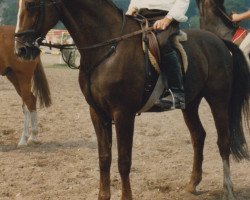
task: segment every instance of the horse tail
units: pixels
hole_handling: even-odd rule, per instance
[[[231,52],[233,56],[233,76],[232,91],[229,108],[229,120],[230,142],[230,148],[231,152],[236,160],[239,161],[242,159],[250,159],[248,149],[244,133],[243,123],[245,118],[246,124],[246,130],[250,131],[249,125],[250,117],[249,107],[250,93],[250,72],[245,58],[241,50],[234,44],[228,41],[224,41],[226,45]]]
[[[40,59],[39,57],[39,61],[37,63],[36,68],[34,72],[33,79],[33,92],[35,96],[39,98],[40,104],[40,106],[44,107],[49,107],[51,104],[51,98],[50,91],[46,76],[44,72],[44,70]]]

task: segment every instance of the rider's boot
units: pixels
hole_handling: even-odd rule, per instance
[[[164,84],[169,87],[173,95],[173,98],[165,97],[162,98],[157,101],[156,104],[158,107],[167,108],[172,108],[185,109],[185,97],[183,84],[181,68],[177,54],[175,50],[171,51],[162,55],[162,66],[161,68],[163,79],[167,80],[168,84]],[[166,83],[166,80],[162,82]]]

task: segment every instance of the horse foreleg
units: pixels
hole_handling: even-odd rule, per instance
[[[24,127],[23,132],[21,136],[20,140],[18,144],[18,146],[23,146],[27,145],[27,141],[29,134],[29,124],[30,118],[29,111],[28,111],[26,106],[23,103],[22,109],[23,107],[24,121]],[[22,97],[22,95],[18,79],[16,75],[16,74],[12,71],[6,75],[9,81],[12,83],[20,97]]]
[[[185,121],[186,124],[190,132],[191,136],[194,153],[193,164],[193,168],[191,178],[189,183],[186,188],[187,191],[192,193],[196,193],[196,189],[197,185],[201,182],[202,178],[202,171],[203,153],[204,143],[206,135],[205,131],[201,123],[198,113],[198,109],[200,102],[201,99],[198,99],[188,104],[185,110],[183,110],[183,114]]]
[[[23,104],[23,108],[24,120],[24,129],[19,142],[18,145],[19,146],[25,146],[27,145],[27,141],[29,136],[29,126],[30,118],[30,114],[26,106],[26,105]]]
[[[32,94],[31,89],[31,84],[32,74],[17,74],[17,78],[20,86],[21,96],[24,103],[27,107],[27,109],[24,105],[25,122],[25,126],[28,130],[30,119],[31,121],[32,129],[32,133],[29,139],[29,141],[31,141],[37,143],[37,135],[38,131],[37,124],[36,103],[36,99],[34,95]],[[27,143],[26,141],[26,143],[25,146]]]
[[[111,122],[110,120],[110,125],[106,126],[103,124],[102,120],[98,114],[97,114],[93,108],[90,108],[90,113],[93,125],[94,125],[95,130],[97,138],[98,144],[99,161],[100,175],[99,198],[98,196],[98,200],[109,200],[111,196],[110,191],[110,170],[112,155],[111,156],[112,142],[112,129]]]
[[[209,101],[208,99],[208,102],[210,105],[215,122],[216,127],[218,135],[218,139],[217,143],[219,148],[220,153],[223,163],[223,172],[224,176],[223,181],[224,191],[223,200],[236,200],[236,198],[233,191],[233,186],[230,173],[230,166],[229,162],[230,150],[230,144],[229,125],[229,121],[228,106],[226,98],[217,98],[213,95],[213,99]]]
[[[132,193],[130,184],[130,180],[129,176],[131,168],[132,147],[133,139],[134,126],[135,114],[126,113],[126,111],[122,111],[121,113],[120,111],[115,113],[114,118],[117,136],[118,154],[118,164],[119,172],[121,177],[122,185],[122,195],[121,199],[124,200],[131,200],[132,198]]]
[[[28,143],[32,143],[39,144],[40,142],[37,137],[38,133],[37,113],[36,111],[32,111],[30,112],[31,124],[32,132],[28,140]]]

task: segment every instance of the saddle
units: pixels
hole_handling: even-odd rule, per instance
[[[158,38],[154,31],[151,31],[144,34],[143,33],[142,42],[143,49],[145,53],[146,73],[146,81],[145,88],[144,101],[143,106],[138,113],[145,112],[151,109],[157,99],[158,100],[161,97],[166,89],[161,74],[160,64],[161,62],[161,55],[160,53],[161,45],[166,45],[162,41],[167,39],[166,35],[162,34]],[[186,70],[188,63],[186,52],[180,42],[187,40],[187,34],[180,30],[179,34],[169,35],[172,42],[173,46],[179,54],[180,60],[182,64],[182,70],[184,74]],[[152,66],[158,74],[158,78],[153,88],[152,87],[152,81],[150,80],[152,72],[150,71]],[[145,22],[141,23],[142,29],[148,28],[149,24],[148,20],[145,20]]]
[[[249,32],[249,31],[243,28],[239,27],[236,31],[232,39],[232,42],[239,46],[243,41]]]

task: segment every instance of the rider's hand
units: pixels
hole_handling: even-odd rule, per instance
[[[165,17],[162,19],[158,20],[154,23],[153,28],[156,30],[164,30],[169,26],[172,21],[172,19],[171,19],[166,16],[167,17]]]
[[[127,15],[136,16],[138,12],[138,8],[137,7],[133,7],[127,11],[126,14]]]
[[[241,21],[240,15],[236,13],[233,13],[231,16],[231,18],[233,22],[237,22]]]

